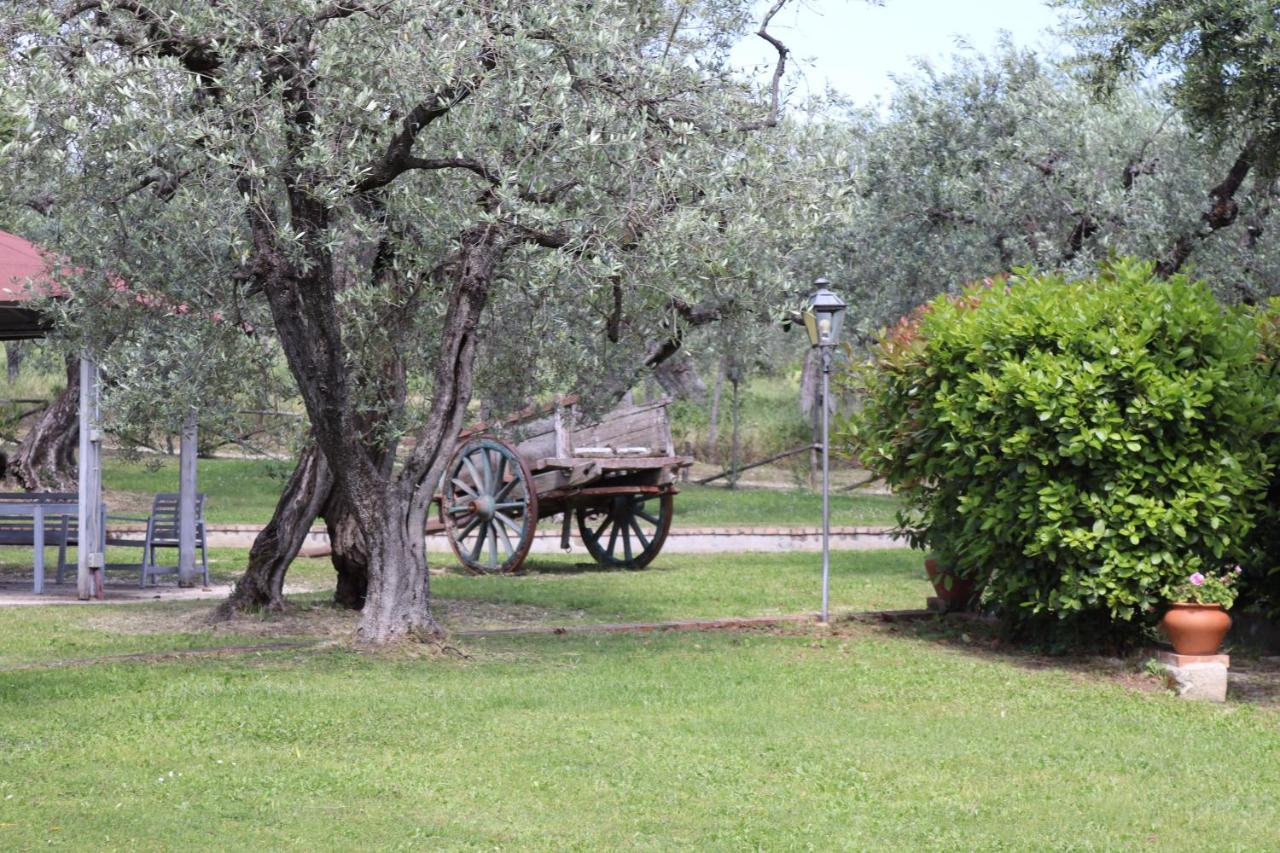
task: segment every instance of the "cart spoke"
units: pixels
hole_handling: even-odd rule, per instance
[[[632,548],[630,532],[630,519],[628,518],[622,526],[625,560],[629,563],[632,559]]]
[[[494,518],[502,522],[514,532],[518,535],[522,534],[523,530],[522,526],[516,524],[511,518],[500,512],[495,512]]]
[[[494,495],[494,501],[501,501],[506,498],[519,481],[519,478],[514,478],[503,485]]]
[[[478,538],[470,553],[470,557],[473,562],[478,561],[483,547],[488,529],[488,524],[481,524]],[[479,523],[481,519],[477,518],[476,522]]]
[[[468,470],[475,485],[476,491],[473,493],[479,495],[485,491],[483,482],[474,464],[471,460],[470,456],[475,454],[470,454],[462,458],[462,463]]]
[[[451,478],[451,482],[461,491],[472,497],[476,497],[477,494],[472,487],[468,485],[462,480],[455,476]],[[455,472],[455,474],[460,473],[460,472]]]
[[[606,515],[600,526],[593,532],[591,532],[591,539],[598,543],[606,528],[613,523],[612,516]]]
[[[493,467],[492,454],[488,447],[481,451],[480,456],[482,464],[482,472],[485,478],[483,489],[484,493],[491,495],[494,491]]]
[[[472,512],[472,506],[469,502],[465,504],[456,504],[447,510],[449,514],[454,516],[461,515]]]
[[[504,487],[504,479],[507,463],[507,457],[499,453],[495,477],[490,491],[495,494]]]
[[[503,543],[504,551],[504,562],[516,551],[504,527],[500,525],[495,525],[495,529],[500,536]],[[505,517],[499,516],[495,516],[505,521]]]
[[[638,523],[633,518],[631,521],[631,526],[638,538],[641,544],[643,550],[647,550],[650,546],[650,541],[646,536]]]
[[[523,501],[511,501],[513,502],[498,503],[494,505],[494,511],[508,511],[518,509],[522,510],[526,507],[526,503]]]
[[[489,567],[496,569],[498,566],[497,551],[498,544],[496,534],[498,526],[491,521],[489,524],[490,529],[489,538]]]
[[[462,529],[457,538],[459,542],[464,541],[474,530],[481,522],[481,518],[477,515]]]
[[[646,512],[641,509],[637,508],[636,515],[657,526],[661,523],[658,518]]]
[[[612,529],[607,548],[605,550],[611,555],[614,553],[618,536],[619,526],[611,512],[609,520],[612,524]]]

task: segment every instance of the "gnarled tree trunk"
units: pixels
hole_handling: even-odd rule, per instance
[[[10,384],[14,382],[19,378],[22,363],[25,359],[27,352],[28,344],[23,341],[11,341],[5,343],[7,378]]]
[[[76,480],[76,453],[79,435],[79,365],[77,357],[68,356],[66,362],[67,385],[42,414],[19,444],[10,466],[15,477],[27,491],[50,491],[68,489]]]
[[[264,609],[278,611],[284,608],[283,589],[285,575],[291,562],[295,559],[305,541],[308,531],[332,491],[333,476],[322,453],[313,443],[303,453],[280,498],[270,521],[254,541],[245,573],[238,580],[230,596],[215,612],[215,619],[225,619],[247,610]]]
[[[434,372],[432,400],[424,426],[417,434],[417,443],[398,476],[388,484],[381,500],[353,501],[353,507],[365,532],[370,557],[368,592],[357,636],[364,642],[381,643],[400,636],[439,632],[430,612],[424,525],[435,487],[456,444],[473,387],[476,342],[475,332],[504,249],[504,235],[493,226],[481,225],[465,232],[458,258],[452,269],[453,284],[440,340],[439,359]],[[370,508],[380,514],[370,517]]]
[[[681,350],[671,357],[654,365],[652,371],[653,376],[666,393],[677,399],[702,402],[707,396],[707,386],[698,375],[692,360],[686,351]]]

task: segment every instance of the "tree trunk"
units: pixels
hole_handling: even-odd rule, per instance
[[[245,573],[238,579],[230,597],[215,611],[214,620],[231,618],[241,612],[258,609],[279,611],[284,609],[283,588],[286,572],[304,543],[309,530],[332,490],[333,475],[318,447],[312,444],[304,451],[277,504],[273,516],[254,541]]]
[[[676,354],[660,362],[653,367],[652,375],[667,394],[677,399],[701,402],[706,398],[707,387],[698,375],[691,358],[682,350]]]
[[[439,633],[439,629],[431,615],[424,524],[436,484],[440,480],[461,431],[473,385],[477,325],[503,253],[502,233],[492,226],[480,225],[465,232],[459,256],[452,270],[454,280],[440,338],[440,357],[434,373],[431,404],[414,448],[398,474],[381,495],[352,501],[352,508],[364,533],[369,556],[367,594],[357,635],[362,642],[381,643],[401,637]]]
[[[79,437],[79,363],[76,357],[68,356],[66,360],[67,378],[66,387],[45,410],[19,444],[11,467],[15,477],[27,491],[44,491],[67,490],[76,480],[76,453]]]
[[[339,606],[358,610],[364,607],[368,591],[370,555],[369,549],[355,512],[342,494],[335,489],[322,510],[331,548],[331,560],[336,573],[334,603]]]
[[[715,383],[713,387],[709,416],[709,424],[707,444],[707,461],[713,464],[718,463],[719,416],[726,366],[726,360],[722,358],[717,367]]]
[[[735,369],[730,378],[731,384],[731,473],[729,487],[736,490],[738,482],[740,462],[739,417],[740,413],[739,374]]]
[[[22,341],[11,341],[5,343],[6,364],[8,381],[11,385],[17,380],[20,374],[21,365],[27,355],[27,344]]]
[[[810,488],[816,488],[820,463],[820,454],[818,447],[820,440],[820,427],[821,409],[818,403],[820,392],[820,360],[817,356],[817,348],[811,348],[806,354],[802,368],[799,404],[801,414],[809,420],[811,428],[811,449],[809,455],[809,474],[808,479]]]

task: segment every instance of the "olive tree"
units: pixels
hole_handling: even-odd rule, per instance
[[[1232,169],[1236,154],[1202,136],[1164,89],[1122,84],[1105,101],[1051,60],[1006,44],[989,56],[962,56],[945,73],[926,65],[899,82],[884,112],[853,112],[830,138],[847,153],[848,218],[843,226],[821,233],[801,263],[843,285],[857,314],[855,332],[865,336],[943,291],[957,292],[966,282],[1028,266],[1085,276],[1111,254],[1157,258],[1163,275],[1189,262],[1228,299],[1257,302],[1276,291],[1280,243],[1263,227],[1275,194],[1274,182],[1264,182],[1236,195],[1239,216],[1250,223],[1246,229],[1208,231],[1204,223],[1205,193]]]
[[[1157,267],[1164,276],[1180,270],[1200,244],[1237,222],[1249,200],[1255,209],[1245,215],[1247,240],[1256,240],[1264,228],[1280,173],[1280,9],[1268,0],[1060,0],[1057,5],[1077,11],[1076,38],[1084,53],[1085,76],[1097,90],[1109,95],[1132,80],[1156,73],[1167,78],[1171,100],[1196,134],[1229,160],[1213,183],[1206,186],[1208,201],[1193,224],[1173,236]],[[1252,189],[1245,187],[1252,173]]]
[[[432,630],[422,526],[432,494],[464,419],[477,377],[477,352],[530,332],[565,349],[589,331],[562,322],[583,315],[602,320],[608,340],[641,351],[669,349],[682,328],[717,313],[724,293],[764,301],[782,286],[788,239],[778,239],[782,220],[815,224],[822,201],[789,170],[789,136],[780,132],[787,49],[767,28],[786,0],[771,5],[757,34],[776,48],[777,61],[767,82],[742,79],[725,61],[733,40],[749,33],[749,3],[720,0],[693,3],[445,0],[223,2],[71,0],[49,4],[11,1],[5,35],[15,49],[9,74],[27,122],[12,190],[56,199],[47,241],[83,269],[111,275],[78,274],[67,326],[100,347],[119,280],[151,314],[204,330],[164,347],[176,400],[195,385],[183,362],[216,356],[234,365],[237,347],[270,329],[309,415],[314,440],[254,551],[258,565],[274,565],[237,590],[248,603],[270,603],[304,526],[320,512],[341,521],[358,553],[347,594],[364,608],[358,633],[369,643]],[[485,309],[509,312],[529,305],[527,329],[488,329]],[[175,323],[150,324],[156,334],[171,334]],[[206,350],[199,341],[211,336],[226,347]]]

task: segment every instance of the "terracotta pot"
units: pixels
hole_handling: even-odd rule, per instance
[[[930,581],[933,585],[938,598],[949,604],[967,606],[973,597],[974,591],[974,583],[972,579],[968,579],[956,577],[947,570],[939,566],[938,561],[931,557],[925,559],[925,568]]]
[[[1187,655],[1212,655],[1217,653],[1232,623],[1230,615],[1218,604],[1172,603],[1159,624],[1168,637],[1176,653]]]

